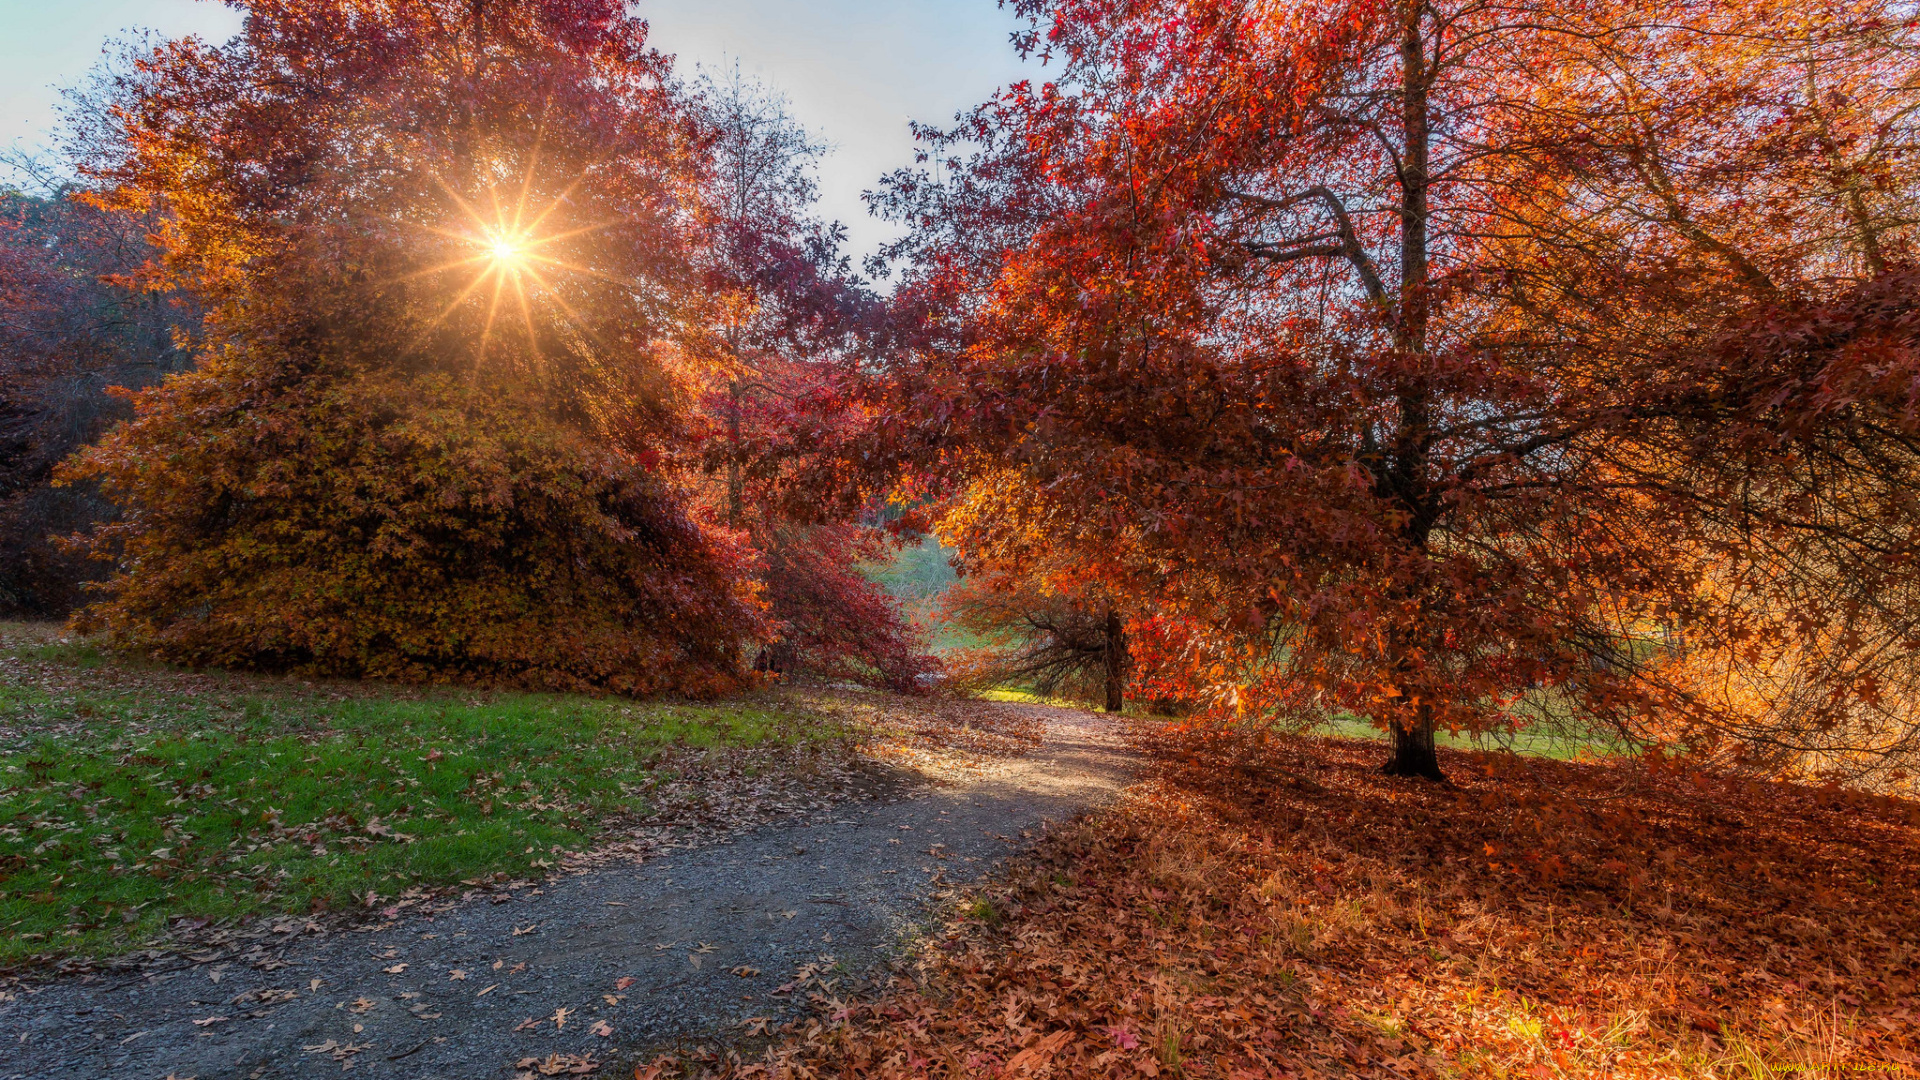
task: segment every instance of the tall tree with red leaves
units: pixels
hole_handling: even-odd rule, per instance
[[[892,598],[860,568],[892,557],[896,544],[871,518],[856,475],[843,468],[839,449],[866,431],[869,416],[850,395],[851,373],[884,332],[884,309],[840,254],[845,230],[816,216],[817,189],[811,166],[825,148],[790,116],[784,98],[736,70],[698,80],[695,94],[709,136],[706,229],[701,248],[713,315],[706,329],[707,378],[699,406],[708,468],[725,481],[717,496],[726,520],[760,551],[774,638],[763,647],[756,666],[772,671],[849,679],[910,691],[934,665],[921,634]]]
[[[1224,0],[1019,0],[1033,27],[1021,47],[1055,65],[1053,82],[1017,86],[928,140],[934,171],[896,174],[878,202],[914,230],[894,251],[913,266],[899,306],[921,335],[879,395],[895,460],[969,483],[1017,471],[1026,515],[1117,589],[1206,630],[1206,678],[1237,711],[1299,719],[1358,712],[1392,732],[1391,773],[1438,778],[1435,731],[1523,724],[1530,709],[1613,723],[1629,736],[1781,767],[1847,772],[1913,743],[1920,558],[1913,326],[1876,314],[1864,350],[1810,351],[1795,328],[1893,303],[1914,241],[1917,38],[1903,7],[1886,3],[1483,4],[1474,0],[1350,0],[1334,4]],[[1823,682],[1786,715],[1767,685],[1869,663],[1874,676]],[[1714,671],[1745,674],[1751,693],[1707,693]],[[1861,718],[1897,698],[1896,740]],[[1845,380],[1811,357],[1861,356]]]

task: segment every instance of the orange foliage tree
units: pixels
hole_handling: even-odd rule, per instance
[[[1021,499],[1021,477],[1012,471],[977,477],[965,491],[945,503],[939,519],[942,544],[955,550],[954,567],[963,576],[942,595],[938,618],[969,633],[983,643],[947,658],[948,673],[959,686],[1023,685],[1049,696],[1060,694],[1102,702],[1109,713],[1122,711],[1133,672],[1127,599],[1108,588],[1095,566],[1049,542],[1048,510]]]
[[[764,631],[750,548],[691,508],[698,447],[687,426],[697,380],[678,328],[701,311],[700,277],[688,248],[700,203],[700,127],[638,21],[616,0],[250,0],[243,34],[219,49],[191,39],[163,44],[116,86],[115,136],[88,165],[104,206],[164,214],[153,281],[196,291],[209,311],[196,369],[134,396],[135,417],[69,467],[71,480],[96,480],[125,513],[90,537],[95,552],[116,562],[106,595],[81,621],[168,660],[402,678],[481,678],[545,686],[713,692],[737,680],[746,646]]]
[[[1438,777],[1434,732],[1524,723],[1529,709],[1613,723],[1630,735],[1787,767],[1873,759],[1912,743],[1920,508],[1914,501],[1920,362],[1900,268],[1914,237],[1917,31],[1900,6],[1878,0],[1487,5],[1467,0],[1019,0],[1033,27],[1022,46],[1055,65],[1053,82],[1019,85],[928,140],[937,168],[896,174],[878,202],[914,230],[893,252],[912,263],[899,308],[920,335],[880,389],[894,459],[974,484],[1016,469],[1024,519],[1045,522],[1045,541],[1198,631],[1194,680],[1242,712],[1299,719],[1358,712],[1392,732],[1391,773]],[[1707,694],[1712,671],[1751,671],[1789,653],[1799,672],[1853,673],[1800,696],[1784,725],[1778,696]],[[1823,321],[1839,310],[1861,315],[1859,334]],[[1808,731],[1838,732],[1810,758]]]

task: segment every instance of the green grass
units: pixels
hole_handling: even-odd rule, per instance
[[[976,697],[990,701],[1038,704],[1095,711],[1101,711],[1101,704],[1093,701],[1066,697],[1044,695],[1029,688],[1007,685],[979,691]]]
[[[1453,749],[1489,751],[1507,750],[1517,754],[1564,760],[1612,756],[1622,752],[1622,748],[1612,739],[1603,734],[1573,735],[1523,729],[1515,732],[1451,733],[1443,731],[1436,733],[1436,745]],[[1385,739],[1387,733],[1359,717],[1343,716],[1319,723],[1309,733],[1348,738]]]
[[[896,598],[907,604],[936,598],[958,579],[949,562],[954,553],[952,549],[944,548],[935,537],[926,536],[919,545],[901,548],[890,563],[869,567],[868,576]]]
[[[63,645],[0,623],[0,964],[39,954],[101,954],[142,946],[174,918],[210,919],[345,906],[492,874],[527,875],[555,862],[555,853],[587,845],[616,815],[647,811],[649,792],[672,776],[664,754],[670,747],[743,747],[837,737],[835,726],[773,699],[693,706],[556,695],[432,692],[235,677],[197,677],[150,665],[128,664],[84,646]]]
[[[925,536],[919,545],[902,548],[889,563],[866,567],[867,575],[901,603],[910,617],[928,632],[930,649],[937,655],[960,649],[975,649],[991,644],[988,640],[938,618],[941,597],[958,579],[949,561],[956,552],[943,546],[933,536]]]

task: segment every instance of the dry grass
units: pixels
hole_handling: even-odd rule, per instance
[[[1152,738],[1157,773],[1120,809],[1063,830],[969,903],[928,946],[913,973],[868,1001],[820,999],[817,1017],[789,1026],[764,1056],[656,1063],[653,1075],[824,1077],[1646,1077],[1919,1076],[1915,994],[1920,965],[1920,811],[1914,804],[1655,771],[1631,762],[1596,766],[1448,752],[1455,789],[1378,776],[1378,744],[1315,738],[1256,746],[1211,734],[1170,732]]]

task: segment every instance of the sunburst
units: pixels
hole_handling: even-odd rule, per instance
[[[518,310],[530,347],[538,351],[539,334],[533,318],[537,302],[551,304],[577,325],[581,322],[548,275],[577,274],[603,279],[604,273],[561,259],[562,244],[608,226],[604,223],[550,231],[549,222],[578,187],[579,178],[542,205],[534,205],[534,169],[529,167],[512,197],[504,198],[497,184],[486,187],[483,202],[468,198],[443,180],[439,184],[462,218],[454,227],[426,226],[427,231],[455,242],[469,254],[427,268],[412,276],[441,276],[466,271],[472,275],[429,326],[437,326],[484,290],[488,297],[479,349],[483,357],[491,342],[504,302]]]
[[[498,237],[491,242],[491,255],[495,265],[517,263],[521,260],[522,252],[521,242],[518,238]]]

